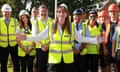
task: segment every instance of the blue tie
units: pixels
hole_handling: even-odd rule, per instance
[[[8,25],[9,24],[9,20],[7,19],[5,19],[5,23]]]
[[[79,30],[79,26],[80,25],[76,24],[76,29]]]

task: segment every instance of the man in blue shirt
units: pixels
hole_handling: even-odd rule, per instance
[[[80,54],[82,50],[84,47],[83,43],[78,43],[75,39],[74,44],[74,50],[75,56],[74,55],[75,59],[74,57],[75,61],[74,66],[75,64],[74,68],[75,66],[75,72],[85,72],[86,62],[86,55],[82,55]],[[83,25],[82,16],[82,10],[80,9],[75,9],[73,13],[73,23],[75,26],[76,30],[78,30],[81,34],[82,36],[82,25],[83,27],[82,23]],[[88,33],[88,31],[86,30],[87,32],[84,33]]]

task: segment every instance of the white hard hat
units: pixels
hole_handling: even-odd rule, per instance
[[[68,8],[68,6],[64,3],[60,4],[60,6],[62,6],[66,8],[67,10]]]
[[[20,16],[25,14],[25,15],[29,16],[29,13],[25,10],[21,10],[19,14],[19,18]]]
[[[7,11],[11,12],[12,10],[11,6],[8,4],[4,4],[1,9],[1,11]]]

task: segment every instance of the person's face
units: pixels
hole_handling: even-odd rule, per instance
[[[82,15],[82,19],[85,19],[86,17],[86,12],[83,12]]]
[[[90,14],[89,17],[89,24],[93,26],[95,23],[97,19],[97,15],[95,14]]]
[[[73,15],[73,22],[77,24],[79,23],[80,19],[80,15]]]
[[[62,10],[57,11],[57,13],[56,17],[58,18],[58,22],[61,24],[65,24],[64,23],[68,15],[67,12],[61,9]]]
[[[48,10],[45,8],[41,8],[40,10],[39,8],[39,13],[40,17],[45,18],[48,16]]]
[[[112,11],[109,11],[109,17],[112,18],[116,18],[118,14],[118,12],[113,10],[114,11],[110,10]]]
[[[28,17],[26,15],[22,15],[21,18],[21,19],[24,23],[25,24],[29,23],[28,22]]]
[[[104,16],[100,16],[98,17],[99,23],[103,24],[104,23],[106,18]]]
[[[3,17],[8,18],[11,16],[11,12],[9,11],[2,11],[2,13]]]
[[[34,11],[33,9],[31,13],[33,17],[37,17],[38,13],[38,10],[34,9]]]

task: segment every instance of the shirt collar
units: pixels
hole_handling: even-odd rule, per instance
[[[3,21],[4,20],[7,18],[3,17]],[[9,17],[8,20],[10,19]]]

